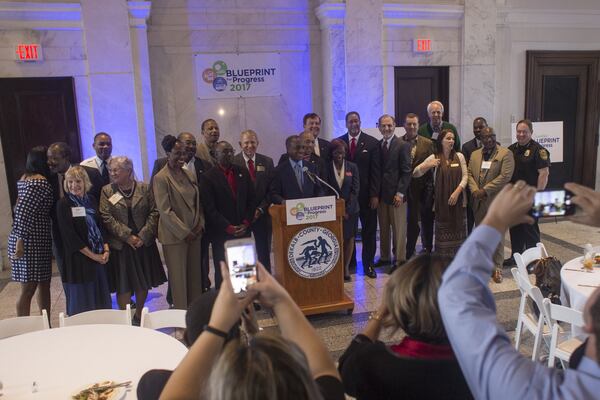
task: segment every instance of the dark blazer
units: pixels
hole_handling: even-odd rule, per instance
[[[329,164],[328,173],[326,181],[338,191],[341,199],[344,199],[345,203],[345,210],[346,214],[351,215],[359,212],[358,196],[360,188],[360,177],[358,168],[356,164],[346,160],[345,163],[345,175],[341,188],[337,183],[335,168],[332,161]]]
[[[269,189],[270,184],[273,177],[275,167],[271,158],[262,154],[256,153],[255,158],[255,179],[254,183],[255,195],[255,208],[260,209],[263,214],[267,212],[268,207],[270,206]],[[238,153],[234,158],[233,163],[247,170],[247,165],[242,153]]]
[[[273,179],[270,188],[270,193],[271,201],[275,204],[283,204],[286,199],[295,199],[322,196],[322,191],[321,186],[317,180],[314,184],[307,174],[304,174],[303,187],[299,187],[293,168],[288,160],[282,163],[276,167]],[[315,174],[317,173],[315,165],[303,161],[303,167],[307,167],[309,171]]]
[[[77,206],[66,196],[58,201],[57,206],[57,219],[61,234],[65,260],[65,265],[64,282],[71,283],[84,283],[93,281],[96,276],[95,262],[80,252],[82,248],[89,247],[87,222],[85,217],[73,217],[72,212],[72,208]],[[95,217],[96,223],[104,236],[102,225],[98,211],[97,200],[90,195],[91,201],[96,211]]]
[[[100,173],[97,168],[86,166],[82,166],[87,173],[91,183],[92,183],[92,186],[88,193],[94,197],[94,198],[99,200],[102,189],[105,184],[101,174]]]
[[[351,158],[349,153],[350,145],[348,132],[339,138],[347,143],[348,147],[347,160],[355,163],[358,167],[360,180],[359,205],[361,209],[368,208],[371,197],[379,197],[380,191],[381,168],[379,150],[379,141],[373,137],[363,132],[361,132],[357,145],[354,159]]]
[[[255,195],[254,188],[248,171],[233,163],[232,168],[234,173],[236,184],[236,195],[233,194],[225,176],[220,168],[216,166],[204,174],[200,178],[200,185],[203,189],[201,198],[210,228],[215,228],[214,235],[226,235],[225,229],[230,225],[239,225],[246,221],[250,223],[253,219],[255,207]]]
[[[121,198],[115,205],[109,200],[117,191],[113,185],[107,185],[103,188],[100,200],[99,211],[104,225],[107,231],[106,240],[111,248],[121,250],[126,243],[132,232],[128,225],[129,216],[127,204],[125,198]],[[148,184],[141,182],[136,182],[135,190],[131,198],[131,213],[134,222],[139,231],[135,233],[144,243],[145,246],[150,246],[155,244],[155,240],[157,236],[157,230],[159,213],[156,207],[153,194]]]
[[[313,153],[311,153],[310,159],[307,161],[315,166],[317,172],[316,172],[318,176],[324,179],[327,175],[327,169],[324,158],[320,157]],[[278,166],[285,162],[289,163],[289,157],[287,153],[285,153],[280,156],[280,158],[278,162]],[[306,159],[304,162],[307,163]]]
[[[152,171],[150,184],[151,186],[154,177],[167,163],[167,157],[162,157],[155,160]],[[201,159],[196,156],[194,163],[196,175],[198,177],[212,167],[204,164],[208,164]]]
[[[478,148],[476,138],[474,138],[464,143],[462,147],[462,152],[465,158],[465,160],[468,166],[470,160],[471,154],[476,150],[481,147],[481,144]]]
[[[330,142],[327,140],[319,138],[317,138],[319,148],[320,152],[320,157],[324,160],[326,164],[330,161]]]
[[[379,341],[373,342],[363,335],[358,335],[351,343],[339,360],[339,369],[346,393],[360,400],[371,399],[375,400],[400,399],[446,399],[465,400],[473,398],[459,364],[456,359],[441,360],[400,357],[396,355],[383,343]]]
[[[393,199],[396,193],[401,193],[406,201],[412,174],[411,159],[411,144],[393,135],[389,144],[388,156],[386,161],[383,160],[383,154],[381,162],[382,166],[381,189],[381,200],[387,204],[393,204]],[[383,138],[380,142],[380,148],[383,143]]]

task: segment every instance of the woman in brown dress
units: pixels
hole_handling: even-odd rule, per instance
[[[456,152],[453,148],[456,138],[454,133],[448,129],[444,129],[436,142],[436,152],[415,168],[413,173],[413,177],[420,177],[431,168],[435,168],[434,173],[434,188],[435,236],[435,247],[434,251],[438,254],[453,257],[456,253],[466,237],[465,211],[466,203],[466,197],[463,193],[468,181],[468,172],[465,158],[460,152]]]

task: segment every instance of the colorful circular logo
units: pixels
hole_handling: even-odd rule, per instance
[[[202,74],[202,79],[207,83],[211,83],[215,80],[216,76],[216,75],[215,71],[211,68],[208,68],[204,70]]]
[[[216,78],[215,78],[212,84],[213,84],[213,88],[217,91],[224,91],[227,87],[227,81],[224,79],[226,78],[218,77]]]
[[[224,62],[219,60],[214,63],[212,68],[216,75],[225,75],[228,68],[227,69],[227,64]]]
[[[318,226],[313,226],[301,230],[293,236],[288,247],[287,258],[290,266],[298,276],[308,279],[317,279],[323,277],[333,270],[340,257],[340,249],[338,240],[333,232],[329,229]]]

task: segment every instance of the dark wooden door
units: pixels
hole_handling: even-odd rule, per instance
[[[591,187],[595,185],[598,138],[599,108],[599,95],[600,51],[527,51],[527,62],[525,115],[533,121],[563,121],[563,162],[551,164],[548,188],[562,187],[565,182],[574,181]]]
[[[449,114],[448,96],[449,92],[449,67],[443,66],[441,67],[395,67],[395,117],[398,125],[403,125],[404,118],[407,113],[414,113],[418,115],[420,124],[428,121],[427,108],[428,103],[434,100],[441,101],[444,105],[444,114],[443,118],[446,122]]]
[[[54,142],[62,141],[68,143],[72,149],[72,162],[78,162],[81,158],[81,150],[73,78],[69,77],[60,77],[56,78],[8,78],[0,79],[0,134],[4,156],[11,203],[14,207],[16,196],[16,182],[24,172],[27,153],[33,147],[39,145],[47,146]]]

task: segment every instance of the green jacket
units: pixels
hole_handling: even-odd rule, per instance
[[[447,129],[451,129],[455,133],[456,139],[454,146],[455,151],[460,152],[461,144],[460,137],[455,126],[448,122],[442,120],[442,130]],[[418,131],[418,135],[422,136],[435,141],[432,137],[433,130],[429,122],[424,124],[419,127]]]

